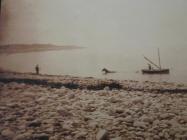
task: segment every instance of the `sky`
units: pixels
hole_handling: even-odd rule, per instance
[[[0,44],[7,44],[24,43],[28,44],[33,43],[47,43],[61,45],[73,45],[87,47],[106,47],[113,46],[117,47],[134,46],[187,46],[187,0],[3,0],[2,5],[2,11],[0,21]]]

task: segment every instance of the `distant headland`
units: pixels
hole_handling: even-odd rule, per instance
[[[0,45],[0,54],[4,53],[5,54],[20,53],[34,52],[45,51],[49,51],[64,50],[79,49],[83,48],[83,47],[67,45],[63,46],[50,44],[10,44],[6,45]]]

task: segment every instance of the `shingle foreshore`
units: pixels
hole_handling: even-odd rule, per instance
[[[129,81],[125,80],[121,81],[109,79],[97,79],[90,77],[84,78],[80,77],[64,76],[38,75],[19,73],[4,72],[0,74],[0,139],[5,140],[132,140],[130,139],[139,140],[152,140],[167,139],[176,140],[187,139],[187,95],[185,84],[165,83],[167,82],[158,83],[146,81],[147,82]]]

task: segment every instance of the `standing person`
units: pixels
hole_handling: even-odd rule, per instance
[[[40,70],[38,63],[35,67],[36,74],[38,75],[39,74],[39,70]]]
[[[152,68],[150,64],[148,64],[149,71],[150,70],[152,70]]]
[[[0,15],[1,13],[1,4],[2,0],[0,0]]]

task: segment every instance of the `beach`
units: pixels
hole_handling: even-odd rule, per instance
[[[80,77],[52,75],[36,75],[32,73],[0,72],[0,139],[5,140],[62,140],[142,140],[146,139],[148,140],[171,139],[185,140],[187,137],[187,86],[184,84],[168,83],[164,82],[160,83],[146,81],[142,82],[126,80],[98,79],[91,77]]]
[[[114,0],[95,0],[91,1],[81,0],[77,1],[73,0],[0,0],[0,120],[0,140],[187,140],[187,37],[187,0]]]

